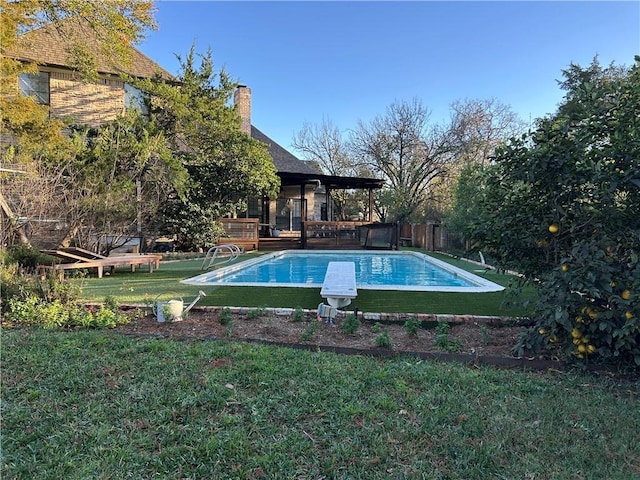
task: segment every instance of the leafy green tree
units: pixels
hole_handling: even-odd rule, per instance
[[[457,234],[463,240],[467,240],[466,250],[473,250],[473,247],[467,242],[471,235],[470,228],[477,225],[473,222],[481,216],[480,207],[477,200],[481,194],[481,188],[483,177],[483,165],[476,163],[471,163],[462,167],[458,175],[452,194],[452,203],[446,212],[444,217],[447,233]]]
[[[91,0],[79,0],[60,2],[52,0],[28,0],[16,1],[0,0],[0,112],[3,132],[17,135],[17,140],[12,147],[24,161],[35,150],[48,148],[46,155],[50,157],[64,143],[63,126],[61,122],[49,121],[47,108],[36,103],[33,98],[20,95],[18,88],[18,74],[38,71],[36,65],[18,61],[11,56],[12,49],[27,41],[23,34],[46,25],[54,25],[57,29],[64,25],[68,43],[67,54],[68,65],[88,80],[96,78],[98,58],[116,65],[126,65],[130,63],[131,45],[142,41],[146,29],[155,29],[153,2],[149,0],[123,0],[116,2],[95,2]],[[85,41],[87,28],[91,30],[98,42],[97,51]]]
[[[495,164],[482,171],[482,184],[478,190],[476,218],[469,231],[472,240],[495,255],[500,266],[515,269],[538,286],[539,300],[534,315],[535,325],[523,337],[518,347],[520,351],[548,347],[559,348],[578,359],[613,358],[633,361],[640,366],[640,133],[640,57],[636,57],[636,62],[631,68],[601,67],[596,60],[586,69],[573,65],[565,71],[562,85],[567,93],[557,113],[538,121],[536,130],[510,142],[496,151]]]
[[[188,224],[193,235],[181,238],[185,245],[202,248],[210,246],[219,237],[220,228],[215,221],[226,215],[231,215],[246,208],[246,199],[250,197],[276,196],[279,188],[279,179],[266,145],[251,138],[240,130],[240,119],[234,107],[229,106],[236,85],[223,69],[219,72],[215,71],[211,51],[204,55],[196,55],[194,46],[183,60],[180,56],[181,65],[178,87],[149,80],[137,83],[142,89],[153,94],[152,114],[173,143],[173,147],[190,173],[191,182],[184,198],[175,196],[165,204],[163,211],[165,218],[162,227],[170,233],[187,233],[182,225]],[[197,66],[197,56],[201,61]]]
[[[87,78],[96,78],[96,64],[105,60],[122,66],[131,62],[131,44],[138,44],[143,40],[148,29],[157,29],[154,17],[155,11],[152,0],[121,0],[109,2],[97,2],[90,0],[57,1],[53,0],[22,0],[18,1],[0,0],[0,49],[3,56],[21,41],[21,34],[52,24],[59,28],[65,23],[72,27],[64,30],[68,43],[67,52],[69,65]],[[98,51],[86,42],[86,30],[91,30],[98,40]],[[15,63],[9,58],[5,58],[2,62]]]
[[[188,181],[188,173],[172,151],[164,133],[153,120],[149,120],[131,108],[124,115],[96,129],[81,132],[85,147],[74,162],[67,167],[67,176],[70,180],[66,212],[67,224],[71,226],[63,243],[76,239],[77,243],[95,248],[95,239],[101,239],[98,248],[105,253],[125,242],[133,236],[147,234],[156,221],[159,209],[170,196],[183,195]]]

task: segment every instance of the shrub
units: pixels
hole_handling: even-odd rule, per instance
[[[409,336],[417,336],[418,331],[420,327],[420,323],[415,317],[411,317],[405,322],[404,326],[405,330]]]
[[[48,257],[36,249],[28,245],[13,245],[8,248],[5,261],[8,263],[15,263],[24,271],[30,273],[35,273],[36,269],[39,264],[44,263]]]
[[[450,327],[449,323],[443,320],[439,320],[436,329],[436,345],[440,348],[446,351],[452,352],[456,352],[461,351],[462,345],[459,339],[450,339],[449,334]]]
[[[250,320],[254,320],[260,317],[264,314],[264,309],[262,308],[258,308],[250,310],[247,313],[247,318]]]
[[[515,270],[537,287],[538,301],[533,316],[535,324],[522,337],[515,350],[518,354],[550,348],[560,357],[584,361],[601,360],[640,365],[640,161],[640,127],[637,121],[640,104],[640,56],[630,68],[612,66],[603,69],[595,59],[587,69],[571,64],[561,85],[567,91],[557,113],[538,120],[533,130],[520,138],[513,138],[496,150],[491,165],[479,169],[471,184],[478,187],[467,198],[472,207],[473,219],[469,222],[468,239],[478,247],[495,255],[497,266]]]
[[[225,307],[220,313],[219,319],[219,323],[222,325],[229,325],[232,321],[232,316],[231,312],[229,308]]]
[[[10,251],[4,250],[0,256],[0,264],[1,306],[2,313],[7,311],[10,300],[25,301],[31,296],[46,302],[57,300],[64,304],[76,301],[79,297],[81,290],[79,286],[61,280],[55,275],[49,275],[42,277],[33,274],[21,267],[19,262],[20,254],[16,260]],[[24,247],[17,252],[30,252]]]
[[[352,335],[356,332],[360,325],[360,322],[355,314],[351,313],[346,316],[346,319],[342,322],[341,327],[342,332],[348,335]]]
[[[1,299],[0,306],[3,313],[7,311],[9,305],[12,300],[23,300],[30,296],[33,285],[32,281],[27,277],[19,272],[19,267],[17,263],[8,264],[0,263],[0,291]]]
[[[300,322],[304,320],[305,316],[304,311],[301,307],[297,307],[294,312],[293,317],[293,321],[296,322]]]
[[[380,333],[376,336],[375,343],[375,345],[379,348],[391,348],[392,346],[391,340],[388,334],[388,332],[384,331],[384,332]]]
[[[308,342],[312,337],[320,324],[320,322],[316,321],[311,321],[309,324],[302,333],[301,336],[301,341],[304,342]]]
[[[29,247],[19,246],[3,252],[0,256],[0,280],[2,287],[2,300],[1,304],[3,316],[7,321],[22,325],[36,325],[45,328],[77,327],[88,328],[112,328],[130,321],[130,317],[120,312],[115,298],[110,296],[105,299],[105,304],[95,311],[77,303],[81,290],[79,286],[61,280],[55,275],[49,275],[42,278],[28,273],[29,268],[33,270],[39,261],[40,253]]]
[[[111,308],[107,305],[100,306],[95,310],[76,303],[64,303],[58,299],[47,302],[32,295],[24,300],[10,299],[6,316],[7,321],[21,325],[30,325],[39,326],[46,329],[59,328],[114,328],[130,321],[130,316]]]

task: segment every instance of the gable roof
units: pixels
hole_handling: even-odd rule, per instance
[[[173,75],[152,60],[130,45],[130,64],[125,65],[113,61],[101,52],[100,44],[95,33],[84,20],[73,17],[65,20],[56,25],[50,24],[22,35],[18,44],[4,52],[6,56],[23,61],[28,61],[47,66],[69,68],[68,54],[67,50],[72,44],[71,39],[78,38],[80,29],[83,42],[95,56],[98,73],[116,75],[124,73],[139,78],[151,78],[158,74],[165,80],[175,80]]]
[[[293,173],[311,175],[317,175],[322,173],[313,167],[309,162],[302,161],[289,152],[259,130],[255,126],[251,125],[251,137],[267,145],[275,166],[278,173]]]
[[[303,161],[299,159],[278,144],[254,126],[251,124],[251,137],[264,143],[268,146],[269,152],[272,157],[278,175],[281,179],[282,185],[291,185],[310,184],[319,182],[327,187],[334,189],[369,188],[375,189],[382,188],[385,182],[379,179],[362,177],[351,177],[326,175],[322,173],[315,162]]]

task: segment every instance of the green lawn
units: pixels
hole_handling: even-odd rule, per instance
[[[505,307],[505,301],[512,301],[508,291],[492,293],[452,293],[430,292],[375,291],[360,289],[357,298],[349,308],[356,307],[365,312],[388,312],[489,315],[494,316],[526,316],[530,311],[530,307],[517,306]],[[160,269],[150,274],[142,270],[132,273],[120,268],[113,276],[78,280],[83,285],[83,299],[90,301],[102,301],[108,295],[114,296],[120,303],[152,304],[159,294],[169,292],[182,297],[187,303],[197,295],[198,287],[180,284],[181,280],[200,274],[201,260],[187,260],[174,262],[163,262]],[[197,305],[261,307],[316,308],[323,300],[320,295],[320,289],[308,288],[270,287],[261,288],[250,287],[205,287],[206,296]],[[515,279],[511,276],[500,274],[494,271],[478,272],[479,267],[466,261],[453,259],[444,255],[432,254],[437,258],[447,261],[499,284],[506,286]],[[533,289],[525,289],[519,300],[536,298]]]
[[[143,478],[192,479],[456,479],[633,479],[640,475],[640,425],[639,384],[601,376],[555,371],[536,373],[415,360],[411,358],[375,359],[217,341],[180,341],[126,337],[112,331],[59,331],[28,329],[5,329],[2,333],[2,479],[66,480]]]

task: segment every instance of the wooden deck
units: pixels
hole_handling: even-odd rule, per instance
[[[218,244],[233,244],[243,248],[244,251],[257,250],[259,247],[259,223],[258,219],[249,218],[233,219],[225,219],[220,220],[226,234],[218,240]]]
[[[221,219],[222,224],[226,234],[218,240],[218,244],[236,244],[246,250],[251,250],[255,249],[268,251],[290,249],[359,249],[363,248],[392,249],[397,248],[396,229],[392,224],[373,224],[366,222],[349,222],[307,221],[303,222],[301,231],[282,231],[278,237],[259,237],[259,229],[261,225],[256,218],[244,218],[240,219]]]
[[[259,238],[259,244],[258,249],[261,251],[272,251],[290,249],[302,249],[302,243],[300,237],[272,237],[270,238]]]

